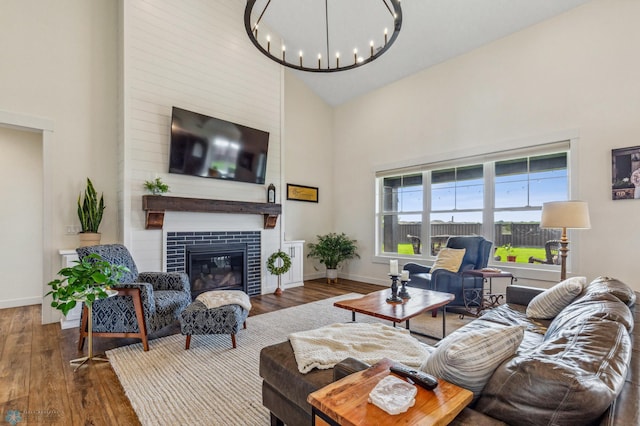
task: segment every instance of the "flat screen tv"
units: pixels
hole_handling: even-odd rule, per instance
[[[259,130],[179,108],[173,106],[171,124],[169,172],[204,177],[261,184],[265,182],[269,133]]]

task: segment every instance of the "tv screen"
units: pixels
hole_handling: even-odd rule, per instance
[[[261,184],[265,182],[269,133],[223,120],[178,108],[174,106],[172,110],[169,172],[204,177]]]

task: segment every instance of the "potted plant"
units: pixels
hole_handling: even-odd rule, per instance
[[[342,262],[347,260],[360,257],[357,252],[356,240],[349,239],[344,233],[329,233],[329,234],[317,236],[317,243],[308,243],[309,252],[306,257],[318,259],[320,263],[325,265],[327,269],[327,281],[330,282],[332,281],[337,282],[337,268]]]
[[[277,276],[278,280],[278,286],[274,293],[276,295],[281,295],[283,291],[281,287],[281,275],[287,273],[291,267],[291,259],[289,255],[282,251],[278,250],[269,257],[267,261],[267,268],[270,273]],[[280,266],[275,265],[278,262]]]
[[[84,200],[81,193],[78,198],[78,205],[77,210],[81,226],[80,241],[80,246],[88,246],[100,244],[100,235],[98,229],[102,219],[105,207],[104,204],[103,193],[98,200],[96,191],[90,179],[87,177],[87,186],[84,193]]]
[[[113,265],[99,255],[94,253],[76,262],[75,266],[62,268],[57,275],[63,276],[48,283],[51,289],[46,295],[52,295],[51,306],[59,310],[65,315],[80,302],[84,302],[87,307],[87,312],[89,349],[88,356],[70,361],[79,364],[76,369],[89,360],[93,359],[92,344],[92,305],[95,300],[102,299],[115,295],[117,291],[111,290],[110,286],[117,284],[123,273],[128,272],[128,268],[122,265]]]
[[[161,195],[169,191],[169,186],[163,182],[162,182],[161,178],[157,177],[153,180],[144,182],[144,187],[150,192],[154,195]]]
[[[506,253],[507,261],[510,262],[516,262],[517,256],[513,254],[514,249],[511,244],[512,243],[507,243],[502,246]]]

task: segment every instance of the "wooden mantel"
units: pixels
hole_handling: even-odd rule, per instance
[[[165,196],[147,195],[142,196],[142,205],[143,209],[146,213],[146,229],[162,229],[165,211],[199,212],[214,213],[262,214],[264,218],[264,229],[271,229],[275,227],[278,217],[281,213],[282,209],[281,204],[235,201]]]

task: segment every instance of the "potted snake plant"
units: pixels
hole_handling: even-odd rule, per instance
[[[102,220],[105,207],[102,193],[98,199],[96,191],[90,179],[87,177],[87,184],[83,198],[81,193],[78,198],[77,212],[81,226],[81,231],[79,235],[80,241],[80,246],[90,246],[100,244],[101,235],[98,231],[100,224]]]

